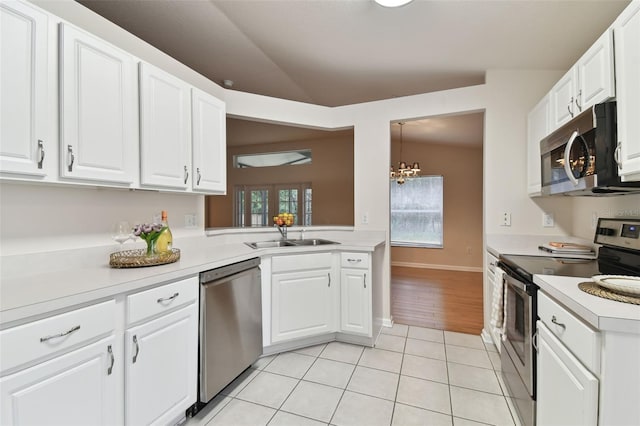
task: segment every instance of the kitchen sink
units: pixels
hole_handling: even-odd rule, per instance
[[[253,249],[270,248],[286,247],[305,246],[315,246],[333,244],[341,244],[334,241],[323,239],[305,239],[301,240],[275,240],[254,242],[250,242],[244,243]]]
[[[304,239],[302,240],[294,240],[290,241],[295,245],[300,246],[314,246],[332,244],[338,244],[340,243],[334,241],[323,239]]]
[[[267,248],[273,248],[291,246],[295,245],[289,240],[274,240],[270,241],[265,241],[246,243],[245,244],[254,249]]]

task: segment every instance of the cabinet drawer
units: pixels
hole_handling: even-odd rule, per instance
[[[272,272],[295,271],[310,269],[330,268],[332,265],[333,253],[315,253],[313,254],[292,255],[286,256],[274,256],[272,259]]]
[[[600,364],[600,333],[589,326],[540,290],[538,293],[538,314],[540,319],[559,340],[592,372],[599,374]]]
[[[341,253],[341,267],[354,268],[369,269],[369,257],[368,253],[344,252],[346,253]]]
[[[132,324],[150,317],[167,312],[171,311],[179,307],[197,300],[198,294],[198,279],[195,277],[168,284],[130,295],[127,298],[127,324]]]
[[[116,310],[114,299],[105,302],[67,312],[12,328],[0,332],[0,371],[5,371],[26,363],[39,359],[78,345],[84,342],[112,332],[114,330]]]

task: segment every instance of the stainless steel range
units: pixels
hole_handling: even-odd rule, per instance
[[[599,249],[597,259],[586,259],[508,255],[500,256],[498,266],[505,271],[503,283],[506,289],[506,301],[505,306],[507,322],[505,329],[506,339],[502,341],[501,360],[502,376],[516,407],[522,425],[535,425],[536,375],[536,361],[534,344],[536,329],[535,325],[537,318],[537,294],[538,286],[533,283],[533,275],[537,274],[581,277],[588,278],[600,274],[623,275],[640,275],[640,219],[604,219],[600,218],[593,242],[603,245]]]

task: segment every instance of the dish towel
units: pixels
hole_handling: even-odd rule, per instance
[[[500,268],[496,266],[494,274],[494,285],[492,299],[492,308],[490,321],[490,325],[499,337],[500,336],[504,341],[505,337],[506,317],[506,289],[504,283],[504,271]]]

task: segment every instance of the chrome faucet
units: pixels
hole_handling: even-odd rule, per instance
[[[279,226],[275,224],[274,223],[275,228],[276,226],[282,236],[282,239],[287,240],[287,225]]]

